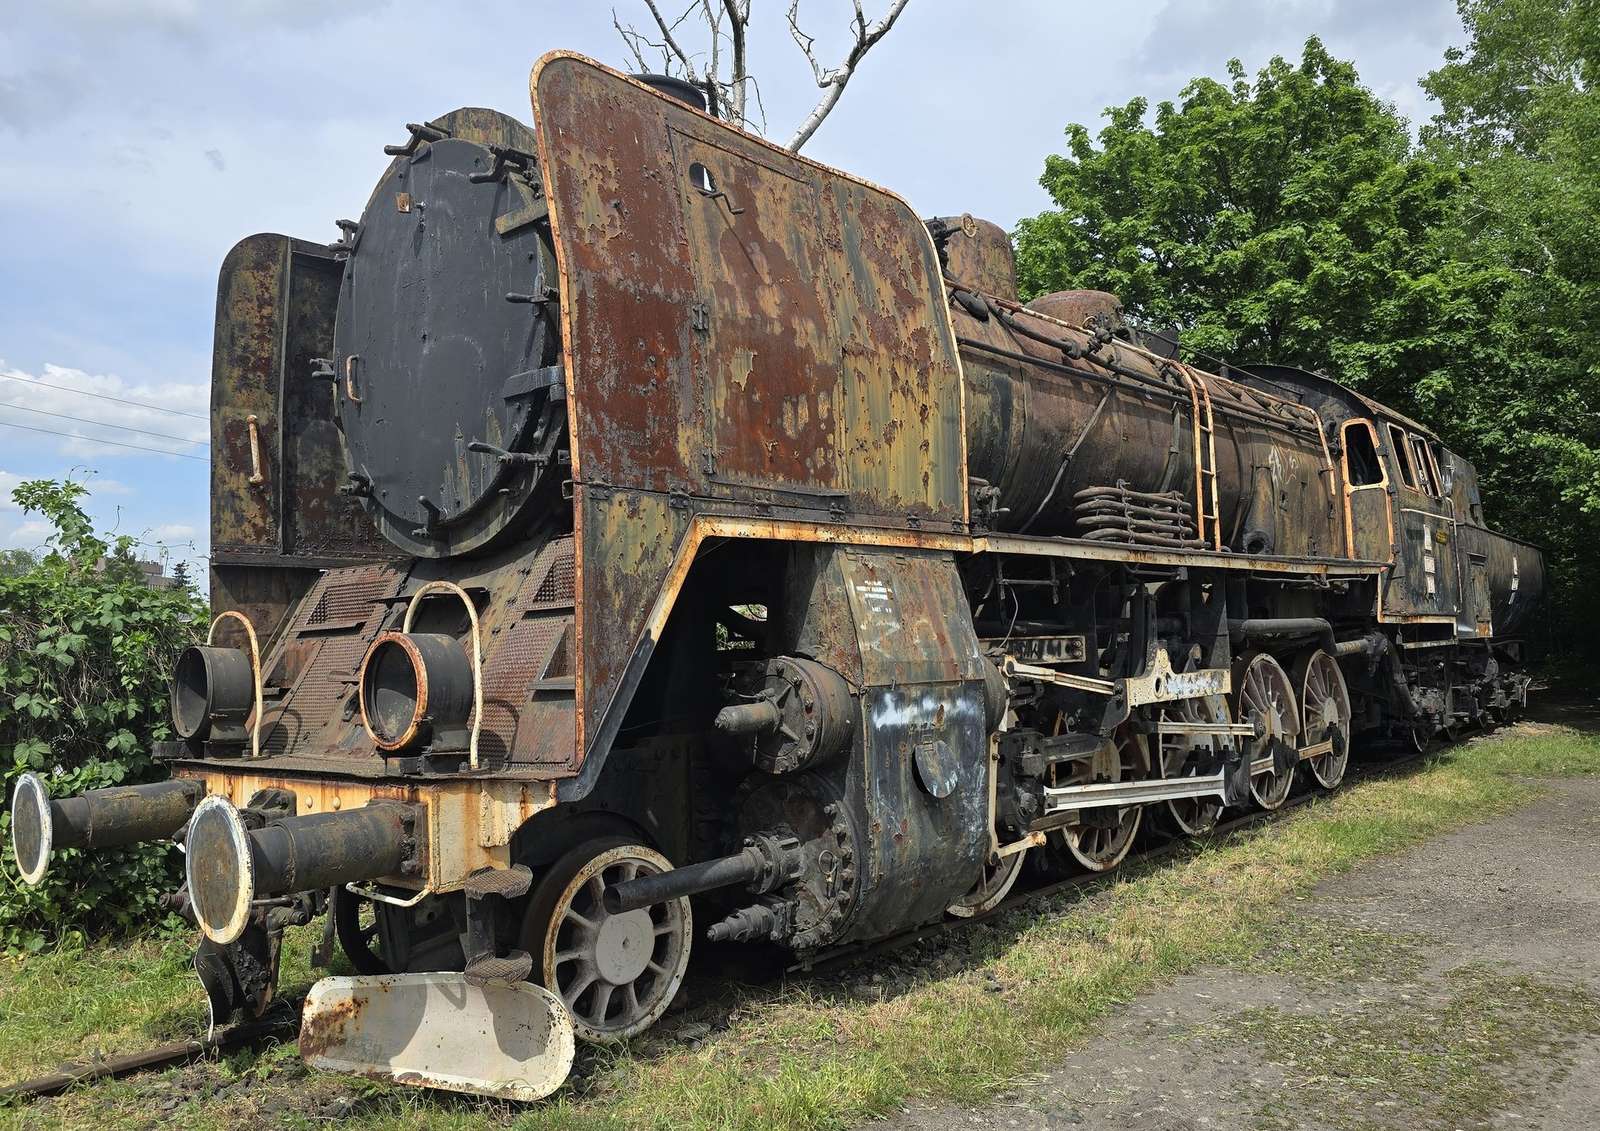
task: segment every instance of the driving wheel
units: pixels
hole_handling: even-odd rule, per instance
[[[1302,725],[1300,741],[1304,747],[1330,742],[1332,747],[1327,753],[1310,757],[1305,763],[1316,782],[1325,789],[1336,789],[1345,775],[1350,757],[1351,703],[1345,680],[1337,662],[1328,652],[1318,649],[1303,656],[1296,664],[1296,684],[1299,688]]]
[[[1278,756],[1285,746],[1294,751],[1300,728],[1300,720],[1295,695],[1287,673],[1270,654],[1262,652],[1236,663],[1234,674],[1235,716],[1255,726],[1255,738],[1246,742],[1247,755],[1252,759],[1251,792],[1255,804],[1266,811],[1282,807],[1289,794],[1294,780],[1293,767],[1283,771],[1278,770]]]
[[[620,836],[590,841],[565,854],[548,869],[530,897],[521,944],[534,958],[538,979],[565,1002],[578,1037],[595,1042],[616,1041],[637,1035],[656,1021],[667,1009],[682,983],[692,942],[692,917],[687,896],[615,915],[604,910],[603,897],[607,888],[638,877],[670,871],[672,864],[657,851]]]

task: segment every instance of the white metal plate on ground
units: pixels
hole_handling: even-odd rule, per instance
[[[400,1083],[524,1101],[539,1100],[559,1089],[571,1069],[575,1048],[572,1021],[563,1003],[548,991],[531,983],[470,985],[460,973],[423,973],[361,977],[330,977],[315,983],[305,1001],[299,1044],[303,1058],[315,1068],[394,1080]]]

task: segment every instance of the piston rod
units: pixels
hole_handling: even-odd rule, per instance
[[[721,888],[742,884],[763,893],[798,875],[801,859],[797,844],[792,838],[763,835],[752,838],[740,852],[651,875],[643,875],[606,889],[602,898],[604,909],[614,915]]]

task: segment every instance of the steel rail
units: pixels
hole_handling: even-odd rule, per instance
[[[0,1087],[0,1103],[57,1095],[81,1083],[124,1076],[147,1069],[165,1067],[259,1043],[270,1038],[299,1030],[301,998],[281,999],[282,1004],[273,1010],[278,1016],[248,1021],[224,1028],[205,1037],[169,1042],[136,1052],[64,1064],[55,1072]]]

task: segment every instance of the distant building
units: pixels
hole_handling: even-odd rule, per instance
[[[168,589],[180,583],[179,579],[167,575],[162,563],[158,561],[140,560],[135,563],[147,587],[154,589]],[[103,558],[96,562],[95,568],[97,572],[104,572],[107,561]]]

